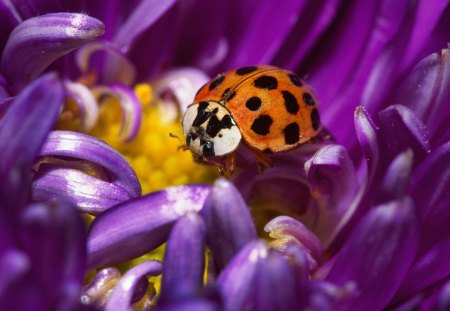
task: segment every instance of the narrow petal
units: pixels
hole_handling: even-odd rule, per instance
[[[338,233],[353,215],[355,209],[358,205],[358,191],[360,187],[357,180],[356,171],[350,158],[345,148],[339,145],[329,145],[320,149],[310,160],[305,163],[305,170],[318,206],[318,211],[317,219],[315,223],[314,231],[322,242],[325,247],[329,246]]]
[[[205,200],[210,191],[210,187],[201,185],[190,185],[169,188],[124,203],[111,208],[98,216],[92,223],[88,237],[88,246],[89,266],[94,267],[113,264],[137,257],[146,253],[162,244],[166,239],[174,223],[185,214],[191,212],[198,212],[203,206]]]
[[[141,195],[141,190],[139,182],[135,173],[131,167],[121,154],[105,143],[98,139],[88,135],[80,133],[68,131],[52,131],[40,152],[40,156],[45,157],[65,157],[80,161],[87,161],[106,169],[109,180],[129,193],[133,197],[137,197]]]
[[[76,206],[79,211],[88,213],[92,215],[96,215],[119,203],[134,198],[127,190],[113,182],[106,181],[92,176],[77,169],[63,168],[53,165],[53,167],[46,166],[46,168],[41,168],[38,173],[34,178],[32,184],[32,196],[33,200],[38,201],[54,200],[66,202]]]
[[[92,89],[93,93],[99,98],[104,95],[116,97],[122,109],[122,122],[120,132],[119,134],[121,139],[125,142],[131,141],[138,133],[141,125],[142,117],[142,107],[140,102],[133,90],[131,88],[119,83],[114,83],[107,86],[96,87]]]
[[[159,304],[165,304],[183,297],[189,297],[199,293],[203,286],[203,277],[205,265],[205,256],[204,252],[205,244],[205,226],[202,218],[198,214],[190,213],[178,220],[172,230],[166,245],[164,261],[163,274],[161,284],[161,296],[159,300]]]
[[[66,90],[67,96],[75,100],[81,112],[81,117],[80,115],[81,123],[80,130],[84,132],[88,132],[95,124],[97,120],[99,113],[98,105],[96,100],[89,88],[83,84],[70,81],[64,81],[64,86]]]
[[[379,204],[394,200],[398,200],[405,195],[409,185],[410,177],[412,171],[413,159],[413,152],[409,149],[408,149],[397,156],[392,162],[388,169],[380,186],[379,192],[375,199],[376,204]]]
[[[76,62],[79,68],[82,72],[87,74],[90,70],[94,70],[98,76],[98,79],[103,83],[107,83],[120,82],[126,85],[131,85],[135,80],[136,74],[136,70],[134,66],[123,53],[120,52],[116,46],[107,41],[96,41],[88,43],[83,46],[76,52],[75,57]],[[102,57],[103,63],[98,65],[95,61],[91,61],[97,53],[102,53],[103,59]]]
[[[271,243],[272,248],[277,245],[281,248],[292,239],[296,241],[310,256],[309,260],[312,267],[316,267],[322,261],[323,249],[322,245],[319,239],[300,222],[288,216],[278,216],[264,226],[264,231],[268,232],[270,237],[277,240]]]
[[[406,149],[411,148],[414,153],[415,158],[418,162],[429,154],[430,148],[428,135],[426,127],[423,124],[415,115],[413,111],[404,106],[398,105],[393,105],[383,110],[379,113],[380,121],[380,128],[384,138],[388,147],[394,155],[405,150]]]
[[[27,184],[29,181],[32,164],[36,157],[50,130],[55,124],[64,99],[63,94],[63,89],[56,76],[52,74],[48,74],[34,81],[17,96],[4,116],[0,121],[0,150],[2,150],[2,161],[0,161],[0,203],[4,206],[14,207],[21,204],[28,196],[28,189]]]
[[[241,248],[247,243],[257,237],[255,227],[248,207],[237,190],[234,185],[225,179],[220,179],[215,182],[204,208],[200,213],[205,220],[207,229],[207,242],[211,250],[214,261],[218,268],[222,269]]]
[[[224,310],[242,310],[254,308],[254,301],[251,300],[254,296],[255,288],[255,280],[261,266],[261,262],[267,258],[268,254],[268,248],[262,241],[254,241],[249,243],[236,255],[222,272],[218,279],[218,285],[224,298]]]
[[[121,52],[126,53],[128,52],[135,39],[138,37],[149,28],[168,10],[176,3],[176,0],[163,1],[155,0],[144,0],[136,7],[125,22],[120,28],[113,39],[113,41],[119,48]]]
[[[13,30],[9,38],[1,59],[1,71],[9,83],[16,92],[46,69],[53,61],[62,56],[103,34],[104,30],[103,25],[99,20],[82,14],[70,13],[51,13],[26,20]]]
[[[86,250],[85,246],[86,238],[84,223],[76,210],[71,206],[62,204],[56,205],[35,204],[25,208],[21,220],[21,237],[22,243],[28,254],[32,263],[34,271],[38,276],[42,285],[46,290],[50,300],[61,307],[78,304],[79,296],[84,275],[86,271]]]
[[[161,274],[162,269],[162,265],[159,261],[151,260],[142,263],[128,270],[122,277],[118,283],[115,287],[105,307],[105,311],[126,310],[135,310],[131,307],[131,303],[135,289],[141,279],[146,276],[156,276]]]
[[[117,284],[121,277],[121,274],[119,270],[115,268],[106,268],[100,270],[88,284],[83,288],[82,292],[82,296],[80,297],[81,303],[85,305],[94,306],[99,309],[104,308],[115,285]]]
[[[401,200],[393,201],[376,207],[365,216],[355,229],[346,244],[336,256],[336,260],[329,273],[327,280],[339,285],[352,281],[356,283],[357,296],[345,306],[350,310],[380,310],[387,305],[403,280],[412,262],[416,252],[418,243],[418,227],[415,217],[412,202],[408,197]]]

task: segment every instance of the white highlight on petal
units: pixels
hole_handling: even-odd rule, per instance
[[[89,89],[85,85],[67,80],[63,83],[68,93],[69,97],[73,98],[78,104],[80,108],[82,114],[81,119],[81,131],[88,132],[95,124],[98,118],[99,112],[98,105],[96,100],[94,96]]]

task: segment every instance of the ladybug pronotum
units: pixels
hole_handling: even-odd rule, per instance
[[[186,138],[186,149],[190,149],[196,162],[213,164],[218,166],[221,172],[229,176],[233,173],[236,150],[242,141],[255,153],[258,162],[268,167],[272,164],[266,153],[278,153],[292,150],[304,144],[318,135],[321,129],[317,98],[310,87],[306,85],[293,73],[273,66],[247,66],[221,74],[200,88],[192,104],[188,106],[182,120],[183,131]],[[214,161],[215,158],[225,158],[225,165]]]

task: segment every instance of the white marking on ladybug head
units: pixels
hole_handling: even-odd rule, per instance
[[[223,156],[232,152],[238,147],[242,137],[240,131],[228,110],[223,106],[216,102],[207,102],[205,101],[189,106],[184,115],[182,123],[187,145],[193,154],[194,158],[198,160],[210,157],[219,156]]]

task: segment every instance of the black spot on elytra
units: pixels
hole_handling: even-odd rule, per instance
[[[244,75],[248,74],[257,70],[258,68],[255,66],[245,66],[247,67],[242,67],[236,70],[236,74],[241,75],[241,76]]]
[[[282,95],[284,99],[284,103],[285,107],[288,112],[289,113],[295,115],[299,110],[299,106],[296,98],[293,94],[288,91],[282,91]]]
[[[212,112],[206,111],[206,109],[208,106],[209,105],[208,102],[200,102],[197,109],[197,113],[196,117],[193,122],[192,125],[196,127],[200,126],[203,123],[210,117],[211,113]]]
[[[271,126],[273,122],[272,118],[268,115],[263,114],[259,116],[259,117],[255,119],[251,127],[252,130],[257,134],[262,136],[267,135],[270,131],[270,126]]]
[[[316,131],[319,129],[320,125],[320,118],[318,110],[315,107],[311,112],[311,120],[313,129]]]
[[[270,90],[275,89],[278,87],[278,82],[276,78],[272,76],[264,75],[255,79],[253,83],[255,87],[259,88],[264,89]]]
[[[208,121],[206,129],[206,133],[211,137],[214,138],[222,129],[231,128],[233,124],[232,123],[231,117],[229,115],[225,115],[222,119],[223,120],[219,120],[215,114],[213,115],[212,115]]]
[[[286,144],[294,144],[298,142],[300,138],[300,132],[299,125],[295,122],[291,122],[293,123],[288,124],[283,130],[285,141]]]
[[[305,103],[306,104],[311,106],[315,105],[315,102],[313,98],[310,93],[305,92],[303,95],[303,100]]]
[[[218,86],[225,80],[225,76],[221,75],[218,75],[211,83],[209,86],[209,89],[210,91],[214,89]]]
[[[297,86],[302,86],[302,84],[300,80],[297,75],[296,75],[292,73],[288,75],[292,83]]]
[[[230,101],[236,94],[237,93],[233,90],[232,92],[229,87],[223,92],[222,96],[222,100],[223,99],[226,101]]]
[[[253,111],[257,111],[261,106],[262,103],[260,98],[256,96],[254,96],[250,98],[246,101],[246,106],[249,110]]]

